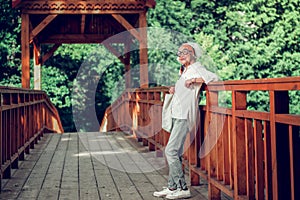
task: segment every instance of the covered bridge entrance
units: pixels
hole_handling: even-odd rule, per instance
[[[128,30],[128,34],[125,38],[122,33],[122,37],[113,37],[113,39],[103,43],[108,50],[119,58],[125,67],[125,74],[130,68],[130,54],[127,52],[131,44],[136,41],[139,43],[140,83],[140,87],[148,87],[148,67],[147,44],[147,33],[146,29],[147,25],[146,15],[148,8],[154,8],[155,4],[155,0],[105,0],[101,1],[93,0],[80,1],[72,0],[61,1],[57,0],[52,0],[48,1],[42,0],[12,0],[13,7],[21,10],[22,25],[21,38],[22,64],[22,88],[30,88],[30,57],[34,56],[34,89],[41,89],[41,66],[55,51],[62,43],[101,43],[111,37]],[[52,46],[50,50],[46,52],[41,47],[42,44],[51,44]],[[126,87],[130,87],[130,76],[126,76]],[[121,45],[122,52],[114,45]],[[30,45],[33,45],[33,53],[31,53]]]

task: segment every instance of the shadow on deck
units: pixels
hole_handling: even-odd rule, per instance
[[[13,170],[11,179],[2,179],[2,192],[0,195],[0,199],[127,199],[158,199],[152,196],[153,191],[161,189],[167,182],[167,169],[164,157],[157,157],[155,151],[150,151],[145,147],[130,136],[119,132],[101,133],[98,132],[94,133],[66,133],[62,135],[56,134],[45,134],[34,148],[30,150],[30,154],[26,154],[25,160],[20,162],[18,170]],[[207,199],[207,184],[203,183],[198,186],[191,187],[192,199]],[[189,180],[188,173],[186,179]]]

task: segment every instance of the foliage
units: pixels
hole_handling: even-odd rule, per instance
[[[0,9],[1,13],[0,20],[0,52],[1,56],[0,57],[0,61],[1,65],[0,66],[1,70],[0,77],[0,85],[11,86],[20,86],[20,71],[18,67],[20,66],[20,40],[19,36],[20,24],[19,12],[17,10],[11,9],[10,1],[0,0]]]

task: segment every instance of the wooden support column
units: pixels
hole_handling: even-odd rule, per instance
[[[125,59],[124,57],[125,64],[124,62],[125,68],[125,88],[128,89],[126,88],[131,88],[131,76],[130,67],[131,69],[130,64],[130,43],[126,42],[124,43],[125,47]]]
[[[272,190],[273,194],[272,196],[274,200],[281,199],[291,199],[291,188],[290,171],[289,148],[289,139],[288,135],[289,129],[288,125],[276,123],[276,114],[284,114],[289,113],[289,100],[288,91],[270,91],[270,112],[271,146],[272,180]]]
[[[22,69],[22,81],[21,79],[22,84],[22,88],[30,88],[30,51],[29,44],[30,46],[29,39],[30,32],[29,27],[29,14],[21,14],[21,51]]]
[[[33,45],[34,47],[33,52],[34,50],[33,54],[34,66],[34,89],[37,90],[41,90],[41,65],[40,60],[41,50],[40,45],[39,45],[35,43]]]
[[[245,156],[246,158],[245,137],[245,124],[244,119],[236,117],[236,111],[239,110],[246,110],[247,108],[247,100],[246,102],[247,92],[233,91],[232,94],[232,120],[233,142],[233,148],[234,178],[234,199],[239,199],[240,196],[243,196],[247,194],[247,182],[246,163]]]
[[[140,13],[139,18],[139,24],[141,40],[139,41],[140,43],[139,50],[140,48],[140,87],[145,88],[147,88],[149,84],[148,75],[148,60],[147,41],[147,26],[146,11],[142,13]]]

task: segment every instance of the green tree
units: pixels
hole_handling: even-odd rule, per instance
[[[0,60],[0,66],[1,70],[0,77],[0,85],[13,86],[20,86],[20,72],[19,68],[20,64],[20,40],[19,36],[20,28],[20,24],[19,11],[11,8],[11,1],[0,0],[0,9],[1,13],[0,20],[0,55],[1,53]]]

